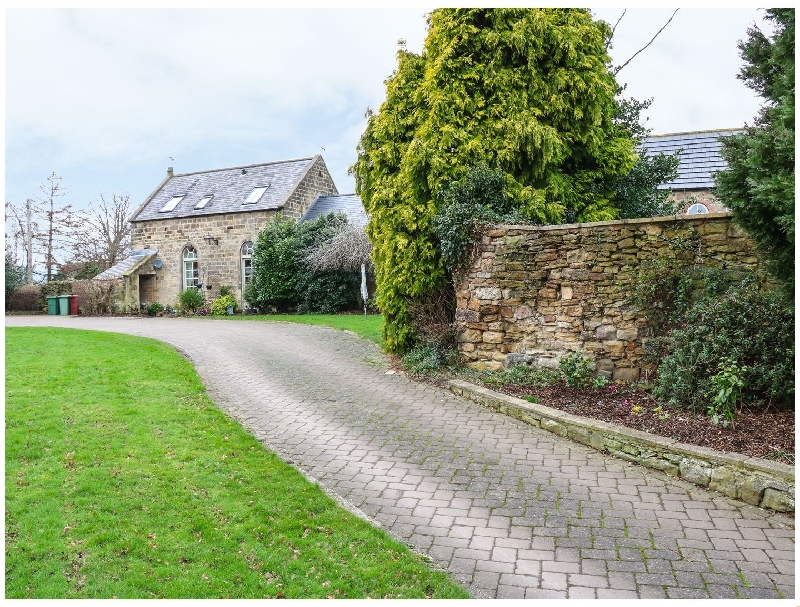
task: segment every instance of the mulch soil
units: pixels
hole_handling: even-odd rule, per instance
[[[580,416],[601,420],[652,434],[674,439],[680,442],[709,448],[720,451],[794,464],[795,444],[795,415],[793,410],[741,411],[737,415],[734,427],[724,427],[711,423],[709,416],[660,407],[647,391],[614,386],[600,389],[581,389],[569,387],[562,382],[542,387],[492,384],[487,388],[517,397],[533,396],[542,405]]]

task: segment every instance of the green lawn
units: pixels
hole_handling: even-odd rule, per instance
[[[365,316],[361,314],[341,314],[335,315],[313,314],[295,315],[285,314],[287,315],[221,316],[213,316],[216,319],[258,320],[292,322],[315,325],[324,325],[339,329],[351,331],[380,345],[382,344],[381,336],[383,324],[383,317],[379,314],[372,314]]]
[[[399,543],[337,506],[326,494],[280,460],[210,403],[191,365],[168,346],[157,341],[116,334],[44,328],[6,328],[6,598],[262,598],[366,598],[467,598],[464,590]]]

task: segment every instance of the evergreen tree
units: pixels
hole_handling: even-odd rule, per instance
[[[733,220],[748,232],[769,261],[769,268],[790,297],[794,292],[794,254],[795,154],[794,131],[795,109],[795,40],[794,9],[767,9],[766,17],[775,22],[776,30],[771,40],[755,27],[748,30],[748,41],[738,43],[745,65],[737,77],[766,99],[753,126],[745,128],[745,133],[723,139],[723,153],[729,168],[716,176],[719,197],[733,213]]]
[[[24,268],[15,264],[10,255],[6,252],[5,259],[5,303],[6,309],[9,309],[10,299],[14,291],[20,286],[25,283],[25,279],[26,273]]]
[[[611,33],[609,26],[582,9],[441,9],[431,12],[427,39],[420,56],[400,48],[397,71],[387,80],[387,96],[378,113],[371,114],[358,148],[358,159],[351,169],[356,178],[356,188],[371,216],[368,233],[373,243],[379,306],[385,316],[384,339],[389,350],[403,352],[413,345],[414,337],[409,305],[441,290],[448,280],[431,224],[437,209],[437,193],[449,183],[461,180],[468,169],[481,164],[505,173],[507,190],[520,213],[535,223],[560,223],[565,220],[590,221],[612,219],[618,215],[611,180],[630,172],[636,158],[632,137],[614,119],[619,86],[610,71],[606,45]]]
[[[626,174],[613,178],[602,186],[610,186],[614,193],[614,204],[618,210],[617,218],[622,219],[663,216],[673,214],[673,203],[669,200],[671,189],[658,189],[659,185],[668,182],[677,177],[680,158],[678,152],[668,155],[662,153],[650,156],[640,151],[633,168]],[[641,101],[619,97],[615,122],[629,133],[635,144],[639,150],[651,131],[644,124],[640,114],[652,104],[652,99]]]

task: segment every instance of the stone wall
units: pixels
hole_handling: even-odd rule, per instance
[[[716,198],[715,189],[705,189],[703,190],[672,190],[670,198],[675,204],[674,211],[677,213],[685,213],[694,203],[700,203],[706,206],[710,213],[716,213],[729,212],[723,203]]]
[[[182,278],[182,256],[185,248],[190,245],[197,251],[200,279],[207,297],[217,297],[221,285],[230,286],[236,298],[241,302],[241,246],[248,241],[255,242],[266,221],[275,215],[276,211],[256,211],[138,222],[134,226],[133,240],[135,249],[158,249],[158,258],[162,263],[161,268],[149,271],[153,276],[149,291],[154,300],[145,303],[159,302],[166,305],[174,305],[181,290]],[[207,244],[203,239],[208,234],[218,239],[218,244]]]
[[[715,267],[757,270],[761,265],[750,240],[731,221],[728,213],[537,227],[501,225],[485,232],[473,264],[456,290],[459,351],[463,360],[471,367],[496,370],[516,362],[555,367],[561,357],[576,351],[595,361],[597,372],[627,381],[645,380],[651,369],[642,359],[649,330],[645,314],[630,303],[633,285],[644,263],[660,258]]]
[[[337,195],[338,191],[320,155],[307,171],[305,175],[287,200],[283,212],[284,217],[298,220],[318,195]]]

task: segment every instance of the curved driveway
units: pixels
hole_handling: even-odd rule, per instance
[[[179,347],[192,359],[214,402],[280,455],[354,510],[361,511],[399,540],[428,555],[478,597],[517,598],[677,598],[794,598],[794,523],[791,517],[771,514],[613,458],[509,418],[446,392],[387,372],[386,360],[375,345],[342,331],[298,324],[200,319],[94,318],[49,316],[16,317],[6,317],[6,326],[49,325],[126,333],[156,338]]]

